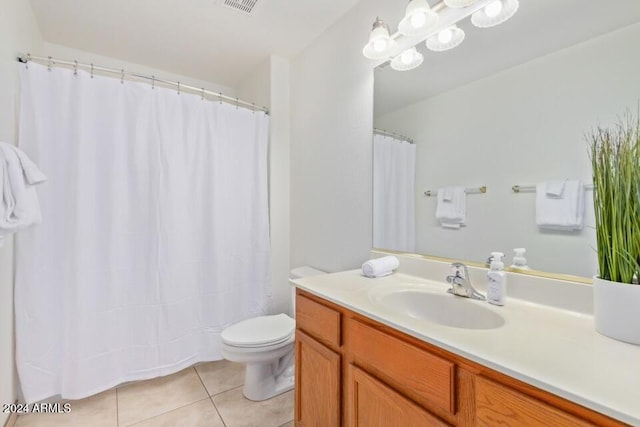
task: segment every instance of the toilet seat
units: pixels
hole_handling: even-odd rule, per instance
[[[295,321],[285,314],[280,314],[269,316],[262,316],[245,320],[226,328],[221,335],[223,343],[230,347],[241,348],[253,348],[274,347],[280,344],[287,343],[293,340],[295,329]]]

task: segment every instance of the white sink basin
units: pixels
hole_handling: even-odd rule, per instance
[[[421,289],[415,285],[410,287],[375,289],[369,293],[372,301],[389,309],[416,319],[424,320],[451,327],[470,329],[493,329],[503,326],[505,321],[502,316],[482,304],[488,304],[485,302],[473,301],[466,298],[445,293],[446,289],[441,293],[425,289]]]

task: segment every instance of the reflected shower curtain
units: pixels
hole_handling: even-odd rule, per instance
[[[415,252],[415,163],[416,145],[387,136],[374,134],[373,143],[373,157],[374,161],[373,172],[373,221],[374,227],[373,242],[374,248],[379,248],[410,252]]]
[[[16,246],[15,309],[16,313],[17,363],[22,389],[28,403],[56,395],[77,400],[124,382],[169,374],[200,361],[220,359],[220,332],[231,323],[269,311],[270,291],[267,173],[268,115],[217,102],[202,101],[200,97],[144,84],[60,69],[53,70],[31,63],[21,66],[20,146],[50,178],[39,190],[44,223],[18,236]]]

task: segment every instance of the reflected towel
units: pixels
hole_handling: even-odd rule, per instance
[[[565,179],[560,181],[550,181],[545,183],[545,191],[547,196],[551,197],[560,198],[562,195],[566,181]]]
[[[568,180],[564,182],[564,189],[559,197],[547,194],[547,183],[541,183],[536,186],[536,223],[540,228],[567,231],[582,230],[584,223],[584,186],[581,180]]]
[[[391,274],[399,265],[399,261],[397,257],[393,256],[387,256],[379,258],[373,259],[365,262],[362,266],[363,275],[371,278],[382,277]]]
[[[42,221],[40,207],[34,186],[45,181],[46,177],[32,161],[17,147],[0,141],[0,246],[2,245],[5,236],[38,223]]]
[[[436,218],[440,223],[443,228],[460,228],[464,223],[466,219],[466,193],[464,187],[447,187],[438,190],[437,199]]]

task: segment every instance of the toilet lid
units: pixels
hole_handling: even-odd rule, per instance
[[[295,330],[295,321],[285,314],[277,314],[279,315],[263,316],[244,320],[225,329],[221,335],[223,342],[229,345],[245,347],[250,346],[261,346],[278,343],[286,340],[292,336]]]

